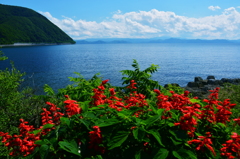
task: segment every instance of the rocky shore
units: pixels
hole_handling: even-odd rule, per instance
[[[238,85],[240,84],[240,78],[231,79],[227,78],[223,78],[220,80],[217,79],[213,76],[209,76],[205,79],[204,79],[200,77],[195,77],[193,82],[188,82],[187,86],[181,88],[183,88],[189,91],[195,96],[199,97],[200,99],[205,98],[207,98],[210,93],[209,90],[212,90],[218,87],[222,88],[224,85],[224,84],[228,83]],[[171,85],[179,86],[179,85],[174,83],[174,84]],[[163,86],[166,87],[167,87],[167,85]]]

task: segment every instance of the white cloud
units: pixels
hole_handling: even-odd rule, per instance
[[[200,18],[190,18],[185,16],[181,16],[177,15],[173,12],[169,12],[159,11],[155,9],[148,11],[144,11],[123,13],[118,10],[111,18],[101,22],[80,20],[74,20],[65,16],[63,19],[58,19],[53,17],[50,13],[46,12],[40,12],[74,39],[97,38],[147,38],[163,36],[173,37],[188,38],[220,39],[240,39],[240,14],[234,7],[230,7],[232,8],[225,9],[221,14],[213,16],[208,16]]]
[[[222,9],[218,6],[210,6],[207,8],[213,11],[217,10],[218,9]]]

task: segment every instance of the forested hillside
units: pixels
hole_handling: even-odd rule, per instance
[[[46,18],[40,14],[30,9],[21,7],[5,5],[0,4],[0,44],[12,44],[18,42],[29,43],[27,42],[36,43],[75,43],[72,38],[71,38],[64,32]]]

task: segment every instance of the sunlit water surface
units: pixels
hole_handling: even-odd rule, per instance
[[[3,48],[1,49],[4,54],[9,57],[8,61],[0,61],[0,69],[5,69],[6,67],[10,67],[9,60],[14,61],[16,68],[28,74],[25,78],[29,85],[37,89],[39,94],[43,92],[42,86],[46,83],[56,90],[62,88],[71,83],[67,77],[77,77],[73,72],[78,72],[88,79],[97,73],[101,73],[102,79],[110,79],[110,84],[120,86],[122,82],[121,80],[122,76],[119,70],[132,69],[131,65],[134,59],[136,59],[140,65],[141,70],[148,67],[152,64],[156,64],[160,66],[159,71],[153,75],[153,79],[158,81],[162,85],[169,83],[177,83],[184,87],[188,82],[193,80],[195,76],[200,76],[205,79],[208,75],[214,75],[217,79],[226,78],[240,78],[240,44],[190,44],[170,43],[168,44],[82,44],[68,45],[46,46],[17,47],[15,48]]]

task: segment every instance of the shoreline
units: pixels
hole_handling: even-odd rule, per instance
[[[31,46],[41,46],[56,45],[69,45],[73,43],[15,43],[13,44],[8,44],[0,45],[0,48],[12,47],[16,47]]]
[[[225,84],[229,83],[230,84],[236,85],[240,85],[240,78],[234,78],[232,79],[228,78],[216,79],[212,74],[205,79],[202,78],[198,76],[199,77],[194,77],[194,81],[192,82],[188,82],[188,84],[186,86],[182,87],[178,84],[177,83],[173,83],[170,85],[178,86],[192,93],[193,96],[196,96],[200,98],[198,99],[202,99],[207,98],[210,93],[209,90],[212,90],[216,88],[217,87],[223,88]],[[163,86],[166,88],[168,87],[168,84],[167,84]]]

